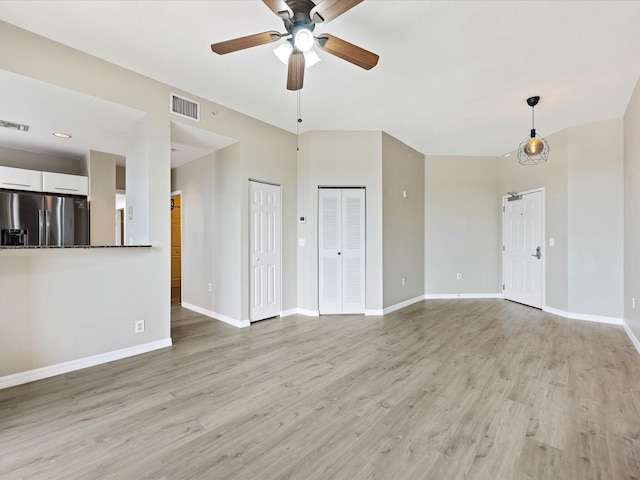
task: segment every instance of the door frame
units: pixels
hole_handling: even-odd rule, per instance
[[[180,196],[180,240],[181,250],[180,260],[181,264],[180,273],[180,282],[181,286],[180,291],[180,304],[183,305],[184,282],[183,273],[184,255],[183,251],[184,243],[184,236],[183,231],[184,227],[183,216],[183,202],[184,198],[181,188],[180,190],[172,191],[170,194],[170,199],[176,196]],[[171,253],[171,245],[169,250]]]
[[[279,289],[280,293],[279,298],[279,311],[278,315],[282,315],[283,271],[282,265],[283,261],[282,240],[282,231],[283,227],[282,216],[282,206],[283,202],[282,185],[278,183],[260,180],[253,178],[248,178],[248,188],[248,229],[249,238],[248,245],[248,279],[249,283],[248,288],[248,312],[249,324],[263,320],[264,319],[252,320],[252,289],[253,281],[252,262],[251,257],[252,253],[251,249],[252,241],[252,200],[251,183],[258,183],[278,187],[279,191],[279,203],[278,208],[279,232],[277,246],[279,253],[279,269],[280,273],[279,277],[280,283]]]
[[[363,296],[363,311],[351,315],[366,315],[367,287],[367,205],[367,189],[366,185],[318,185],[316,197],[316,253],[317,297],[318,315],[323,315],[321,312],[320,289],[321,283],[320,274],[321,248],[320,229],[320,207],[320,194],[321,190],[335,189],[340,190],[360,190],[364,192],[363,212],[364,220],[364,240],[363,263],[363,277],[362,279],[364,291]]]
[[[546,245],[547,241],[546,236],[546,190],[544,186],[520,192],[513,192],[517,195],[525,195],[540,192],[542,196],[541,221],[541,234],[542,240],[540,245],[542,254],[541,261],[541,308],[543,311],[546,307]],[[504,248],[505,244],[505,207],[507,200],[511,195],[507,194],[502,197],[501,205],[502,215],[502,240],[501,244],[502,278],[502,294],[504,299],[506,273],[505,270],[506,269],[505,260],[506,252]]]

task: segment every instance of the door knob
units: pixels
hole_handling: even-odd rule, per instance
[[[537,259],[541,259],[541,248],[539,245],[536,249],[536,253],[530,255],[536,257]]]

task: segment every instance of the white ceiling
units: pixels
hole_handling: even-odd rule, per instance
[[[531,128],[531,110],[525,99],[535,94],[543,97],[536,109],[536,128],[543,137],[570,126],[622,116],[640,73],[640,1],[444,1],[366,0],[329,24],[317,26],[315,33],[329,33],[381,55],[379,64],[368,72],[319,50],[321,62],[307,70],[301,96],[302,130],[383,130],[425,154],[462,155],[500,155],[515,149]],[[266,45],[222,56],[211,53],[210,43],[269,30],[283,31],[282,22],[260,0],[174,1],[3,1],[0,19],[291,131],[296,132],[297,93],[286,91],[286,67],[271,53],[276,45]]]
[[[126,147],[126,132],[143,116],[144,112],[9,72],[0,69],[0,83],[3,93],[0,97],[0,119],[29,126],[28,131],[0,128],[0,146],[21,150],[32,151],[70,158],[79,159],[85,158],[89,150],[96,150],[124,156]],[[54,137],[55,132],[72,134],[72,138],[66,139]]]

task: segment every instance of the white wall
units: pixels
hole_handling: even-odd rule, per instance
[[[428,295],[472,294],[501,294],[501,279],[499,250],[501,243],[501,219],[500,212],[501,198],[498,188],[498,159],[493,157],[426,156],[425,173],[425,290]],[[456,273],[461,273],[462,278],[457,280]]]

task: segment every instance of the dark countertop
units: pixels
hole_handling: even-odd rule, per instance
[[[151,245],[125,245],[121,246],[113,245],[68,245],[56,246],[53,245],[49,246],[0,246],[0,250],[4,249],[9,250],[40,250],[63,249],[119,249],[142,248],[151,248]]]

